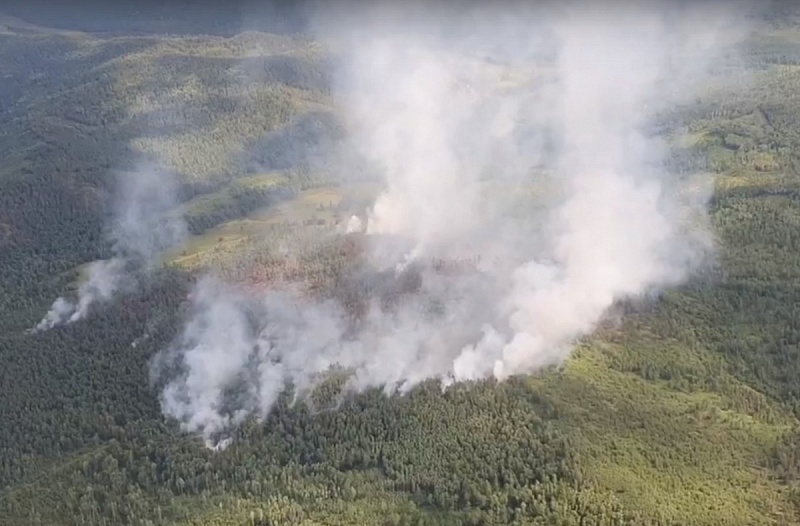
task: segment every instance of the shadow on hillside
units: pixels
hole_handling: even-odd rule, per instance
[[[312,112],[296,117],[290,124],[249,143],[245,147],[249,172],[271,171],[292,169],[305,162],[321,161],[330,156],[345,137],[343,126],[331,112]]]
[[[267,0],[259,2],[235,0],[229,2],[189,1],[157,2],[153,0],[140,0],[136,2],[106,2],[98,0],[71,0],[65,1],[43,0],[3,1],[2,11],[29,23],[57,29],[104,34],[146,35],[153,34],[233,36],[242,30],[247,15],[249,29],[267,31],[275,33],[294,33],[302,30],[305,25],[301,3],[283,0]]]

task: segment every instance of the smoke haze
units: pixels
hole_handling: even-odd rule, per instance
[[[364,219],[352,218],[346,229],[365,233],[368,245],[367,260],[376,269],[395,269],[400,274],[416,262],[481,256],[475,271],[445,276],[421,265],[419,291],[392,310],[373,302],[355,333],[338,306],[278,291],[265,294],[236,289],[210,277],[200,281],[191,298],[191,308],[180,338],[153,361],[153,381],[169,376],[162,394],[162,410],[214,445],[216,436],[250,416],[265,417],[279,394],[291,385],[299,394],[310,392],[333,365],[352,371],[346,388],[356,391],[372,387],[402,392],[429,378],[444,383],[528,373],[566,359],[576,338],[590,333],[615,302],[683,282],[710,258],[711,232],[702,228],[710,186],[707,180],[691,186],[664,171],[666,143],[649,133],[655,113],[682,102],[730,42],[745,32],[744,11],[729,3],[693,2],[685,5],[644,1],[527,7],[521,3],[469,9],[330,5],[315,12],[313,30],[337,49],[335,97],[345,117],[350,146],[380,170],[386,186]]]
[[[143,164],[133,171],[117,173],[118,181],[115,201],[113,205],[114,215],[111,231],[112,248],[114,255],[111,259],[95,261],[88,265],[86,275],[77,292],[77,300],[73,302],[63,297],[58,298],[34,330],[45,330],[61,324],[74,322],[85,317],[93,304],[110,300],[116,292],[134,287],[136,283],[134,271],[150,271],[157,263],[159,253],[183,242],[187,235],[187,228],[177,206],[175,178],[172,174],[149,164]]]

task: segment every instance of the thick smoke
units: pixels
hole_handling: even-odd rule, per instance
[[[277,292],[263,296],[227,286],[210,277],[200,282],[192,297],[189,319],[175,345],[154,362],[153,375],[180,371],[166,382],[162,402],[165,413],[180,420],[186,430],[201,433],[209,442],[250,415],[265,417],[279,394],[291,385],[298,394],[309,392],[332,366],[350,370],[348,389],[384,387],[387,392],[403,391],[429,378],[443,383],[527,373],[565,360],[575,339],[592,331],[615,302],[681,283],[706,261],[710,251],[709,232],[699,229],[709,192],[689,189],[663,168],[667,148],[661,138],[650,135],[656,113],[680,102],[723,49],[724,41],[741,34],[731,4],[694,2],[683,7],[653,2],[584,3],[535,8],[509,4],[484,9],[335,7],[319,13],[317,31],[339,50],[335,92],[355,149],[383,173],[386,188],[363,219],[354,216],[346,230],[366,232],[369,264],[378,269],[421,268],[417,293],[392,309],[372,302],[355,332],[338,306]],[[477,255],[481,258],[473,272],[438,274],[422,263],[432,259],[459,260]]]
[[[183,243],[187,235],[186,225],[179,212],[174,175],[147,163],[134,171],[118,173],[117,197],[113,205],[114,218],[110,231],[113,254],[112,259],[95,261],[88,265],[85,278],[79,287],[75,302],[63,297],[56,299],[50,310],[33,330],[44,330],[66,323],[71,323],[84,318],[95,303],[109,301],[116,292],[135,286],[135,272],[140,271],[149,272],[158,262],[159,253]]]

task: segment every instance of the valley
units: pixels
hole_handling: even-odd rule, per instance
[[[187,316],[187,296],[208,271],[255,291],[300,282],[314,297],[333,298],[363,312],[368,299],[403,288],[389,277],[362,293],[348,288],[347,273],[358,267],[367,235],[344,232],[352,214],[363,214],[384,187],[368,167],[334,155],[346,140],[331,84],[328,52],[306,36],[250,31],[231,36],[87,33],[48,29],[10,16],[0,16],[0,359],[0,525],[231,525],[748,524],[800,523],[800,121],[800,26],[789,22],[750,37],[744,45],[744,73],[721,70],[687,107],[665,109],[657,125],[670,140],[666,168],[694,192],[710,192],[708,221],[715,238],[714,262],[703,272],[642,302],[578,341],[566,362],[526,375],[462,382],[443,391],[435,380],[425,380],[405,394],[388,396],[377,387],[346,395],[335,373],[308,399],[297,402],[290,391],[281,392],[264,421],[248,419],[230,433],[234,440],[224,451],[214,452],[162,413],[159,379],[151,378],[151,360],[176,339]],[[56,298],[77,290],[88,263],[114,254],[107,236],[115,170],[136,168],[142,159],[154,159],[176,178],[179,209],[190,233],[184,244],[159,255],[159,263],[142,288],[121,292],[81,321],[29,334]],[[532,183],[499,183],[487,190],[521,216],[560,195],[545,173]],[[710,173],[708,190],[687,178]]]

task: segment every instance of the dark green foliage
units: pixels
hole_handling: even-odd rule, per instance
[[[335,145],[344,138],[344,132],[341,124],[332,113],[313,112],[301,116],[294,120],[289,126],[271,133],[254,141],[246,147],[246,151],[251,152],[248,162],[251,171],[264,171],[293,169],[308,163],[319,163],[327,157],[335,153]]]
[[[191,230],[197,233],[321,183],[312,157],[336,146],[342,131],[332,112],[315,110],[326,101],[329,84],[327,65],[303,51],[240,63],[224,58],[240,41],[203,39],[165,43],[156,38],[106,40],[87,51],[80,41],[60,36],[0,36],[0,63],[12,73],[0,88],[0,374],[0,525],[302,524],[471,525],[508,524],[794,524],[800,517],[798,462],[800,391],[800,132],[796,91],[798,46],[790,33],[752,41],[746,62],[761,76],[748,85],[713,86],[691,105],[663,116],[657,127],[675,138],[668,166],[673,173],[717,172],[717,187],[711,202],[712,222],[719,241],[718,266],[706,276],[651,300],[620,305],[625,315],[620,327],[604,327],[581,344],[564,368],[510,381],[463,384],[444,391],[429,382],[402,396],[388,397],[378,390],[343,397],[336,375],[309,399],[292,404],[292,393],[284,393],[264,422],[248,421],[227,450],[215,454],[161,415],[157,386],[150,384],[148,361],[175,338],[193,277],[170,267],[158,271],[143,288],[97,306],[84,321],[39,333],[27,333],[54,300],[74,285],[78,264],[109,255],[103,229],[111,187],[110,171],[136,159],[135,140],[152,138],[182,177],[181,195]],[[358,304],[368,292],[350,291],[340,277],[356,249],[335,242],[301,255],[302,268],[314,291]],[[253,80],[254,99],[237,94],[227,75],[243,71]],[[128,110],[158,90],[185,93],[188,100],[144,102],[137,114]],[[314,112],[299,116],[298,93],[314,101]],[[194,102],[190,75],[196,74],[207,93]],[[197,133],[184,144],[174,138],[188,125]]]
[[[203,196],[190,205],[185,216],[189,230],[193,234],[200,234],[229,220],[239,218],[259,208],[276,204],[296,197],[301,183],[300,181],[282,180],[274,184],[266,185],[250,185],[242,184],[238,181],[222,191],[209,195]]]

